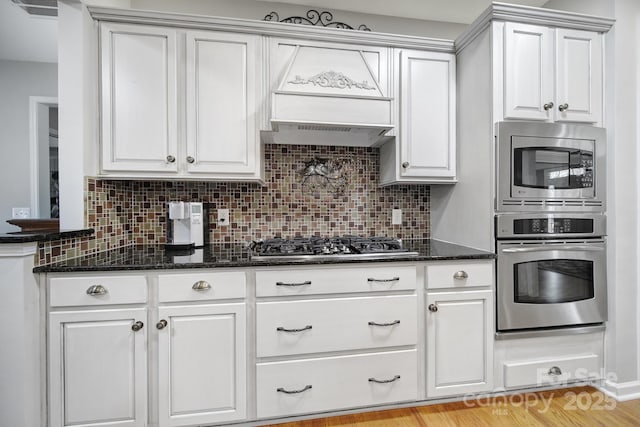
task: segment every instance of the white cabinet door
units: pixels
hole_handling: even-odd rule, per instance
[[[489,290],[474,291],[434,293],[427,294],[427,398],[449,396],[490,390],[492,386],[493,368],[493,293]]]
[[[400,64],[400,114],[398,135],[400,146],[399,170],[401,178],[455,178],[456,172],[455,118],[456,112],[455,95],[455,57],[451,54],[406,50],[397,51],[396,59]]]
[[[116,171],[148,171],[168,173],[177,172],[177,129],[176,30],[142,25],[102,23],[100,27],[101,31],[102,131],[101,164],[103,172]]]
[[[556,29],[556,92],[557,108],[555,109],[556,121],[562,121],[596,123],[601,122],[602,114],[603,90],[603,61],[602,36],[597,33],[586,31],[563,29]]]
[[[233,304],[159,307],[159,322],[156,328],[164,321],[167,325],[158,329],[159,397],[159,422],[161,427],[188,425],[207,425],[213,423],[240,420],[246,417],[246,337],[245,303],[235,303]]]
[[[72,426],[132,426],[146,427],[147,396],[146,308],[129,309],[109,309],[51,313],[49,317],[49,411],[51,427]],[[137,331],[132,330],[137,321],[142,323],[142,328]]]
[[[553,34],[553,30],[547,27],[516,23],[505,23],[504,64],[504,119],[551,120],[555,108],[554,93]]]
[[[253,35],[190,31],[186,33],[187,51],[186,49],[187,67],[186,73],[187,131],[186,168],[189,173],[216,174],[223,176],[239,177],[243,176],[254,177],[259,176],[260,154],[260,146],[257,122],[257,113],[261,88],[261,78],[260,37]]]

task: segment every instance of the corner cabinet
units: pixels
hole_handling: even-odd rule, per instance
[[[398,183],[456,183],[456,93],[455,86],[456,78],[455,55],[447,53],[402,49],[396,49],[394,53],[394,70],[397,96],[396,107],[396,122],[398,126],[394,140],[387,141],[380,149],[380,165],[381,185]]]
[[[200,31],[132,24],[101,22],[100,27],[101,87],[102,96],[101,174],[110,177],[239,180],[258,180],[262,178],[258,115],[262,99],[261,36],[214,31]]]
[[[603,86],[603,36],[596,32],[573,29],[567,29],[520,23],[507,22],[496,24],[496,32],[503,32],[503,37],[496,37],[495,53],[504,52],[504,72],[503,87],[504,119],[519,119],[564,122],[581,122],[598,124],[602,122]]]

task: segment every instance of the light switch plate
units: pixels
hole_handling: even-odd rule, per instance
[[[402,211],[403,210],[396,208],[392,210],[392,225],[401,225],[402,223]]]

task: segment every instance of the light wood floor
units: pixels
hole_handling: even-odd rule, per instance
[[[618,402],[591,387],[576,387],[573,388],[490,398],[474,401],[449,403],[341,416],[274,425],[280,427],[318,427],[341,426],[396,427],[418,426],[422,427],[495,426],[513,427],[522,426],[532,427],[543,426],[574,426],[578,427],[601,426],[611,427],[640,426],[640,400]]]

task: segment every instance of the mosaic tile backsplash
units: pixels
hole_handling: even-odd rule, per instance
[[[378,186],[379,152],[377,148],[288,145],[269,145],[264,146],[265,170],[265,185],[250,183],[191,182],[177,181],[114,181],[91,178],[85,180],[85,213],[87,226],[97,230],[94,236],[70,241],[48,242],[40,246],[39,263],[44,264],[134,244],[160,244],[166,241],[166,206],[169,201],[201,201],[209,211],[208,235],[210,243],[231,242],[247,242],[260,238],[305,236],[368,235],[396,237],[405,239],[430,237],[429,221],[430,201],[429,187],[425,185],[401,185],[382,188]],[[224,228],[216,224],[217,212],[221,208],[230,209],[230,224]],[[391,225],[391,212],[393,208],[402,208],[403,225]]]

